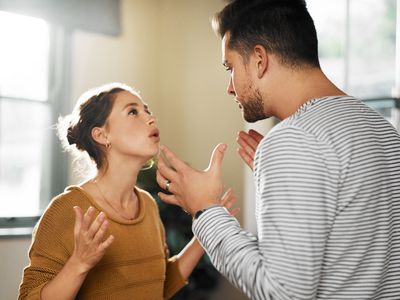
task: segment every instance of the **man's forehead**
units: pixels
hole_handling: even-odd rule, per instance
[[[222,63],[225,65],[227,62],[227,53],[228,45],[230,34],[228,31],[227,34],[226,32],[222,38],[221,44],[222,56]]]

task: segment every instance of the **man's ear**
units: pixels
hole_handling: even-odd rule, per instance
[[[100,127],[93,127],[91,131],[91,135],[93,139],[93,140],[102,145],[107,146],[108,142],[109,144],[105,131],[104,133],[104,129]]]
[[[268,65],[268,61],[269,57],[268,57],[266,49],[261,45],[256,45],[253,50],[254,54],[258,78],[262,78],[266,71],[267,71]]]

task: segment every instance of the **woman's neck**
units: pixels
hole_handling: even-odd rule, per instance
[[[102,169],[98,170],[98,172],[93,181],[102,192],[104,197],[113,203],[121,207],[127,206],[128,202],[132,200],[132,193],[137,181],[137,177],[139,172],[142,167],[142,164],[124,163],[118,164],[109,164],[107,168]]]

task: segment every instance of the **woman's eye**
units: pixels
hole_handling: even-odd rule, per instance
[[[137,115],[137,113],[138,113],[136,109],[131,109],[128,114],[129,115]]]

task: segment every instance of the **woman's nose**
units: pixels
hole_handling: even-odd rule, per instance
[[[146,122],[150,125],[157,124],[157,119],[154,115],[150,115],[148,121]]]

